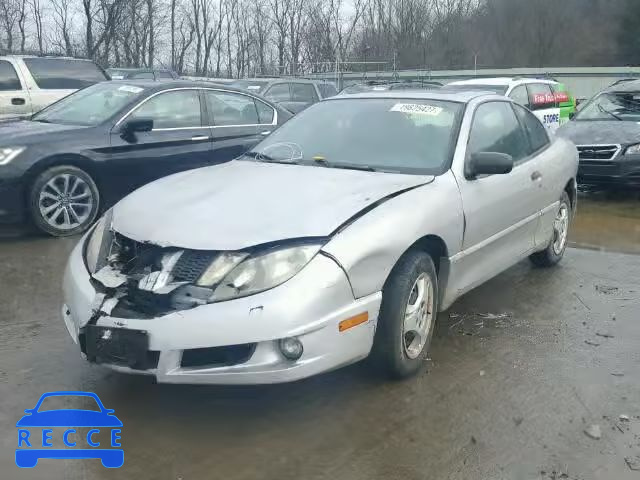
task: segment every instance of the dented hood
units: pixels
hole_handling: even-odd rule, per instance
[[[261,163],[250,161],[233,161],[222,165],[188,171],[156,181],[130,194],[113,208],[113,229],[133,240],[167,246],[208,250],[235,250],[270,242],[294,238],[328,236],[345,222],[371,205],[401,191],[432,182],[435,177],[427,176],[368,172],[320,167]]]

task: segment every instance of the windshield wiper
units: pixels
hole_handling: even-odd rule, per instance
[[[622,121],[622,119],[621,117],[606,109],[599,104],[597,104],[597,108],[603,113],[607,114],[616,119],[620,121]]]
[[[258,161],[268,163],[291,164],[296,164],[296,162],[292,160],[276,159],[270,156],[260,152],[254,151],[250,151],[243,154],[245,156],[249,157],[254,158]]]
[[[325,158],[314,158],[313,161],[314,164],[319,164],[328,168],[345,169],[354,170],[367,171],[374,172],[378,170],[368,165],[352,164],[338,163],[336,164],[328,162]]]
[[[48,120],[44,119],[36,119],[32,118],[31,121],[33,121],[41,123],[52,123]]]

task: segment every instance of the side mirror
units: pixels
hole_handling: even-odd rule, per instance
[[[121,136],[126,139],[135,139],[135,133],[142,132],[149,132],[153,130],[154,122],[151,118],[140,118],[138,119],[133,119],[128,121],[123,124],[120,130]]]
[[[470,159],[468,170],[468,178],[473,179],[480,175],[506,174],[511,172],[514,165],[514,161],[512,156],[507,154],[496,152],[480,152],[472,155]]]

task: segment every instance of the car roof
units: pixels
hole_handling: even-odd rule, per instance
[[[251,82],[264,82],[268,83],[279,82],[287,82],[310,83],[331,83],[323,79],[321,80],[315,80],[299,78],[291,77],[256,77],[254,78],[241,78],[236,80]]]
[[[544,83],[553,84],[558,82],[547,79],[543,79],[524,77],[495,77],[491,78],[477,78],[452,82],[448,85],[480,85],[503,86],[509,86],[518,83]]]
[[[156,91],[167,90],[175,88],[193,87],[198,88],[220,88],[226,90],[233,91],[245,94],[250,93],[243,89],[238,88],[225,84],[220,84],[212,82],[174,79],[169,79],[160,82],[150,79],[132,79],[130,80],[125,79],[121,80],[112,80],[108,82],[120,84],[138,86],[143,87],[152,91]]]
[[[611,92],[640,92],[640,80],[633,80],[631,81],[626,81],[610,87],[605,90]]]
[[[41,56],[37,55],[17,54],[9,54],[0,56],[0,58],[25,59],[39,58],[46,59],[72,60],[77,61],[94,62],[90,59],[86,58],[80,58],[68,56],[45,55]]]
[[[328,98],[322,101],[335,101],[345,99],[371,99],[375,98],[398,99],[434,100],[458,102],[461,103],[467,103],[479,97],[496,97],[504,101],[505,97],[497,95],[494,92],[480,91],[440,92],[439,90],[391,90],[389,91],[371,91],[348,94]]]

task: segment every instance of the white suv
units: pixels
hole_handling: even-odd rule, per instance
[[[64,57],[11,56],[0,56],[0,119],[28,117],[54,102],[81,88],[109,79],[103,70],[91,61]]]
[[[453,90],[475,90],[490,91],[502,95],[508,96],[516,102],[532,111],[549,131],[555,132],[562,123],[569,120],[569,116],[561,114],[560,101],[569,102],[569,95],[564,90],[564,86],[553,80],[530,78],[499,78],[482,78],[452,82],[442,88]]]

